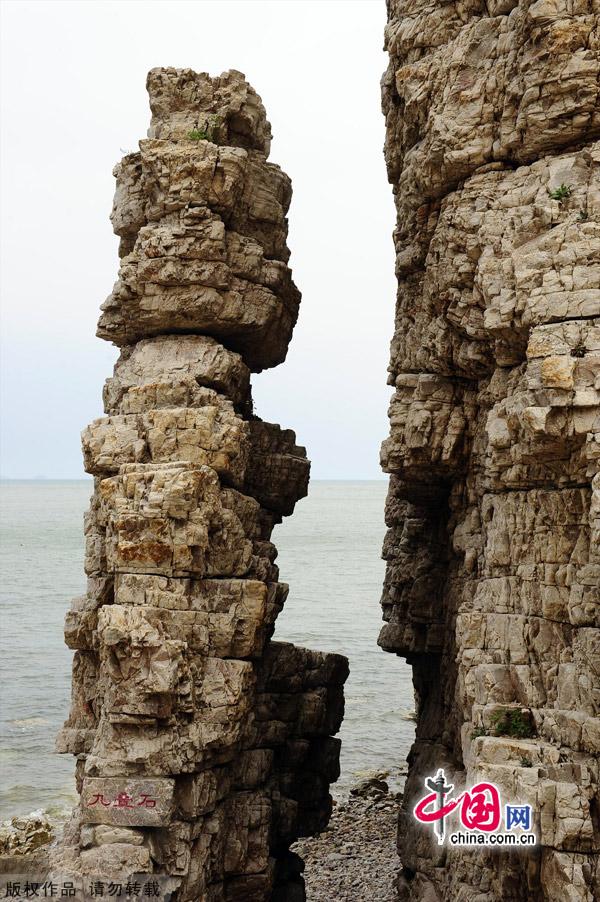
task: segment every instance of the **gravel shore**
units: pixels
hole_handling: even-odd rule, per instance
[[[365,794],[354,795],[334,808],[330,823],[324,832],[316,837],[299,841],[293,848],[305,862],[304,875],[308,902],[396,902],[395,880],[400,864],[396,849],[396,827],[399,801],[395,795],[388,793]]]

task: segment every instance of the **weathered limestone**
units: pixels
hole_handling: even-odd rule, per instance
[[[271,641],[274,625],[288,592],[279,581],[271,530],[307,491],[309,464],[292,431],[261,421],[252,414],[249,373],[283,361],[301,299],[287,266],[286,211],[292,194],[288,177],[267,160],[271,132],[262,103],[240,73],[231,71],[215,79],[186,70],[156,69],[147,76],[153,118],[148,138],[116,167],[117,188],[111,221],[122,242],[120,279],[103,309],[98,334],[121,345],[121,355],[104,390],[106,416],[91,423],[82,436],[86,470],[95,476],[95,490],[85,522],[88,593],[75,601],[66,620],[65,639],[74,652],[72,710],[59,739],[59,749],[76,754],[80,807],[53,863],[57,872],[112,879],[152,873],[167,878],[178,902],[304,898],[300,860],[288,850],[292,842],[325,826],[332,808],[328,785],[338,777],[339,740],[331,738],[341,725],[346,659]]]
[[[288,268],[286,213],[292,196],[289,178],[267,159],[271,133],[260,99],[239,73],[232,71],[215,80],[188,70],[153,70],[147,81],[153,115],[148,139],[140,141],[140,153],[127,155],[115,170],[117,187],[111,219],[116,233],[121,237],[121,265],[118,282],[103,307],[97,334],[122,346],[164,333],[202,333],[241,355],[254,372],[283,362],[298,312],[300,297]]]
[[[592,902],[600,897],[600,828],[598,814],[600,731],[600,474],[600,61],[598,4],[591,3],[457,0],[443,5],[389,0],[386,40],[391,62],[383,81],[387,163],[398,210],[396,241],[399,288],[389,376],[396,390],[390,407],[391,431],[382,451],[382,465],[391,475],[386,517],[383,649],[405,656],[413,666],[418,723],[400,825],[401,897],[408,900]],[[443,847],[412,816],[413,805],[438,766],[458,789],[483,779],[498,784],[506,798],[531,804],[540,845],[531,852],[481,851]],[[517,737],[498,727],[498,712],[518,710],[530,736]]]

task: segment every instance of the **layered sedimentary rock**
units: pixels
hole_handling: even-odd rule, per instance
[[[88,593],[75,601],[66,621],[66,642],[74,651],[72,709],[58,742],[60,750],[76,754],[80,805],[54,867],[58,871],[111,880],[139,875],[159,875],[178,902],[304,898],[300,862],[289,850],[290,843],[325,826],[331,811],[329,785],[338,775],[339,740],[334,739],[342,714],[346,659],[272,641],[274,623],[288,592],[279,581],[271,530],[307,491],[309,464],[292,431],[262,421],[252,414],[249,374],[284,360],[301,299],[287,266],[286,213],[291,196],[289,177],[268,160],[270,132],[262,102],[240,73],[232,71],[213,79],[189,70],[155,69],[147,77],[153,119],[147,138],[115,168],[117,187],[111,222],[121,239],[119,279],[101,314],[99,335],[120,345],[122,352],[104,392],[106,416],[91,423],[82,436],[86,470],[95,477],[95,488],[85,525]]]
[[[382,450],[383,467],[391,474],[386,520],[383,648],[405,657],[413,666],[418,722],[399,831],[402,898],[413,900],[590,902],[600,897],[600,819],[598,806],[600,734],[600,201],[599,9],[593,2],[473,0],[434,4],[388,0],[387,47],[391,61],[383,82],[387,164],[399,215],[395,236],[399,287],[389,377],[396,390],[390,407],[391,433]],[[455,849],[437,844],[431,830],[415,822],[411,809],[438,767],[458,790],[485,780],[497,785],[506,799],[532,806],[538,847],[522,852]]]

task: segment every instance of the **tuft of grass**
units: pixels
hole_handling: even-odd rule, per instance
[[[202,140],[215,142],[222,119],[219,115],[213,114],[205,121],[203,128],[196,128],[191,130],[188,134],[188,139],[194,141],[200,141]]]
[[[580,343],[572,348],[571,353],[571,357],[581,358],[585,357],[586,353],[586,348],[584,344]]]
[[[533,766],[532,761],[528,758],[524,756],[520,758],[520,763],[522,767],[524,767],[529,768]]]
[[[534,727],[529,717],[521,710],[516,708],[497,712],[490,717],[494,728],[494,733],[497,737],[501,735],[510,736],[516,738],[530,738],[535,735]]]
[[[562,183],[559,187],[551,191],[549,189],[548,192],[549,196],[560,203],[567,198],[571,196],[572,192],[572,186]]]
[[[578,216],[578,221],[583,222],[588,221],[589,217],[589,215],[587,211],[583,209],[579,211]]]
[[[471,738],[473,739],[477,738],[481,736],[490,736],[489,732],[483,727],[479,727],[474,729],[471,733]]]
[[[209,136],[208,132],[204,129],[192,129],[188,134],[188,140],[194,141],[209,140]]]

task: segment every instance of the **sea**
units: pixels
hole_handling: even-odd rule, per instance
[[[280,579],[290,585],[290,594],[276,627],[275,638],[310,648],[341,653],[350,659],[350,675],[346,685],[346,711],[342,729],[341,778],[333,789],[334,796],[343,797],[355,781],[377,772],[388,772],[391,785],[401,781],[407,755],[414,736],[414,701],[410,668],[401,658],[382,652],[376,644],[381,623],[380,598],[385,566],[380,556],[384,532],[385,481],[312,481],[308,497],[299,502],[293,515],[275,529],[273,539],[279,550]],[[75,481],[7,481],[0,484],[0,820],[44,808],[56,820],[64,818],[75,801],[74,758],[54,753],[55,736],[69,709],[71,652],[62,642],[63,619],[72,598],[85,592],[82,518],[92,491],[91,480]]]

